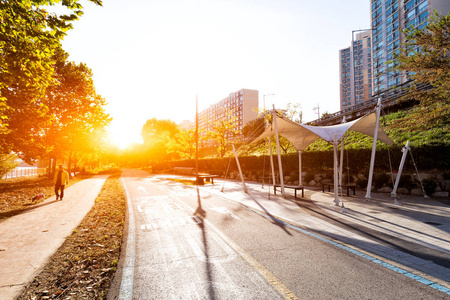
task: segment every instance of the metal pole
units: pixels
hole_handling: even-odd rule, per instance
[[[395,200],[395,204],[400,204],[397,200],[397,190],[402,172],[407,155],[408,150],[410,150],[409,144],[409,140],[408,140],[405,146],[402,150],[403,153],[396,180],[394,186],[393,190],[391,193],[391,198],[392,196]]]
[[[235,148],[234,144],[232,144],[233,149],[236,161],[240,175],[242,183],[243,183],[244,191],[246,193],[248,192],[246,187],[245,182],[240,165],[239,161]]]
[[[343,169],[343,163],[344,145],[344,135],[341,140],[341,148],[340,157],[339,174],[339,184],[342,194],[342,187]],[[342,123],[346,123],[346,119],[344,115]]]
[[[375,159],[376,149],[376,145],[378,137],[378,132],[379,122],[381,107],[381,98],[378,98],[378,102],[376,112],[376,123],[373,140],[373,145],[372,149],[370,165],[368,182],[366,196],[364,197],[368,200],[372,199],[371,198],[371,189],[372,185],[373,173]]]
[[[285,197],[284,182],[282,166],[280,150],[279,139],[278,131],[277,126],[277,118],[276,114],[275,105],[273,105],[273,115],[275,131],[277,147],[278,160],[280,176],[281,194],[282,192],[283,197]]]
[[[340,200],[339,201],[338,191],[338,187],[339,183],[338,178],[338,144],[337,137],[335,134],[333,143],[334,163],[334,201],[333,199],[334,204],[332,205],[337,206],[339,206]]]
[[[271,137],[269,137],[269,147],[270,159],[272,174],[272,185],[275,186],[276,182],[274,167],[273,157],[271,141]]]
[[[196,182],[197,186],[199,184],[198,167],[198,131],[198,95],[196,95],[196,125],[195,134],[196,152]]]
[[[299,155],[299,186],[302,186],[302,155],[301,150],[298,151]]]

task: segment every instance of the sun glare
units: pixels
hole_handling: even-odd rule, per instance
[[[121,149],[124,149],[136,143],[141,143],[142,141],[140,137],[141,136],[136,136],[132,130],[123,128],[119,129],[110,130],[109,137],[113,145],[114,145]]]

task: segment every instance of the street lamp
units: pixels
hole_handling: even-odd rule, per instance
[[[273,94],[264,94],[263,97],[263,106],[264,112],[263,110],[264,116],[264,126],[266,123],[265,106],[265,97],[267,96],[271,96],[276,94],[271,93]],[[263,173],[262,184],[262,188],[264,188],[264,175],[265,165],[265,161],[264,159],[263,166]],[[270,158],[272,169],[272,174],[274,174],[272,158],[271,154],[270,157]],[[271,148],[270,137],[268,137],[269,142],[270,154],[271,152]],[[269,198],[270,196],[270,188],[269,190]],[[270,184],[270,179],[269,182]],[[274,183],[275,185],[275,182]]]

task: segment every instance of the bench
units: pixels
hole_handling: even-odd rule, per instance
[[[304,187],[302,186],[285,185],[284,185],[284,188],[287,189],[294,189],[294,194],[296,199],[297,197],[297,190],[301,190],[302,192],[302,198],[304,198]],[[275,185],[274,186],[274,194],[276,194],[276,191],[277,187],[281,187],[281,185],[277,184]]]
[[[212,185],[213,183],[214,185],[214,178],[220,177],[218,175],[202,174],[200,175],[198,175],[198,184],[204,184],[204,180],[206,181],[210,181]]]
[[[191,167],[175,167],[174,166],[173,171],[175,174],[186,175],[195,175],[195,168]]]
[[[350,196],[350,190],[353,190],[353,195],[357,194],[356,193],[356,186],[354,185],[342,185],[342,189],[343,188],[347,189],[347,196]],[[330,183],[326,183],[328,184],[322,184],[323,192],[325,192],[325,186],[328,186],[328,192],[332,191],[331,190],[331,187],[334,187],[334,184]]]

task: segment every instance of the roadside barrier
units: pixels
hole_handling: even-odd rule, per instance
[[[45,174],[46,170],[46,168],[28,167],[17,167],[2,177],[2,179],[15,178],[20,177],[33,176],[37,176],[43,174]]]

